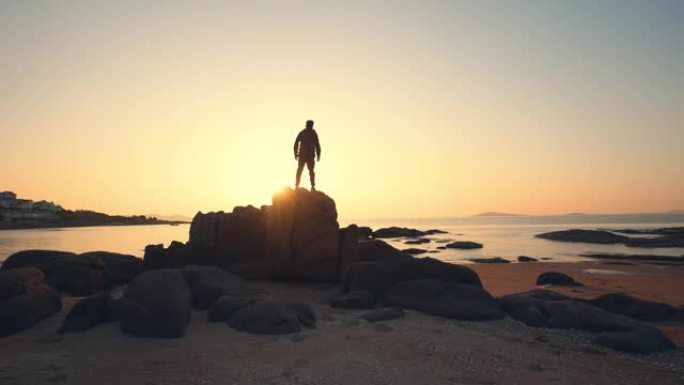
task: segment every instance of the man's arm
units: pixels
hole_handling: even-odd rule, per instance
[[[298,157],[299,144],[301,140],[301,131],[297,136],[295,141],[294,144],[294,156],[296,160]]]
[[[321,148],[319,141],[318,136],[316,132],[314,132],[315,139],[315,143],[317,158],[320,162]]]

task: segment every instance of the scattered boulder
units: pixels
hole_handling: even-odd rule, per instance
[[[598,335],[594,342],[614,349],[626,351],[660,351],[669,349],[674,345],[655,327],[626,317],[610,313],[584,302],[573,300],[560,294],[548,291],[537,290],[529,293],[511,294],[500,299],[505,311],[513,318],[524,323],[529,326],[536,327],[567,329],[575,329],[598,333],[604,333]]]
[[[112,299],[110,291],[103,291],[82,299],[73,306],[67,315],[58,331],[59,334],[66,333],[81,332],[101,324],[118,320],[119,318],[119,301]]]
[[[113,284],[125,284],[129,282],[144,270],[143,260],[134,256],[124,254],[102,251],[94,251],[81,254],[79,255],[83,257],[92,257],[103,261],[108,271]]]
[[[298,301],[291,301],[284,304],[295,313],[300,324],[305,327],[310,328],[316,328],[317,317],[315,312],[311,306],[306,303]]]
[[[208,313],[207,316],[208,321],[215,322],[227,322],[230,317],[236,312],[241,309],[261,300],[263,298],[244,296],[224,295],[215,301]]]
[[[266,291],[260,289],[245,281],[241,278],[217,267],[210,266],[189,265],[182,269],[183,274],[191,290],[193,307],[202,310],[210,308],[218,298],[225,295],[237,296],[258,297],[267,295]]]
[[[402,252],[412,255],[417,255],[426,253],[429,250],[417,248],[406,248],[408,249],[403,249]]]
[[[359,318],[373,323],[388,320],[399,318],[404,316],[404,310],[400,307],[386,307],[382,308],[376,309],[366,312],[359,316]]]
[[[475,263],[511,263],[511,261],[500,257],[493,257],[489,258],[474,258],[468,260]]]
[[[431,241],[430,239],[426,238],[415,238],[417,239],[413,239],[405,241],[404,244],[411,245],[416,245],[430,243]]]
[[[183,336],[190,319],[190,312],[192,301],[191,291],[181,271],[177,269],[156,269],[142,273],[130,282],[121,301],[120,312],[121,330],[127,333],[138,336],[174,338]]]
[[[524,256],[518,256],[517,261],[520,262],[524,262],[522,263],[529,262],[536,262],[539,260],[537,259],[532,257]]]
[[[370,292],[355,290],[344,293],[340,293],[331,297],[329,303],[331,307],[349,309],[369,309],[374,307],[375,303],[375,298]]]
[[[677,315],[678,309],[667,304],[647,301],[639,299],[623,293],[613,293],[600,296],[587,302],[606,311],[616,314],[620,314],[632,318],[644,321],[660,321]]]
[[[432,279],[406,281],[398,283],[390,289],[387,295],[387,301],[391,304],[424,312],[430,314],[449,318],[467,320],[487,320],[504,318],[504,314],[498,302],[491,295],[481,288],[475,286],[455,283],[449,283]]]
[[[5,270],[27,267],[36,267],[44,273],[46,283],[58,291],[78,296],[88,295],[108,287],[111,283],[110,274],[104,262],[98,258],[91,256],[80,256],[73,253],[48,250],[27,250],[12,254],[2,265],[0,269]]]
[[[453,242],[446,245],[447,248],[458,249],[467,249],[465,250],[474,249],[478,249],[483,248],[483,245],[479,243],[475,242],[467,241],[455,241],[457,242]]]
[[[578,282],[577,282],[571,277],[563,273],[557,272],[544,272],[538,276],[537,281],[536,280],[537,285],[547,285],[570,286],[574,286],[576,287],[584,285]]]
[[[394,238],[405,237],[416,238],[428,235],[438,234],[442,234],[446,233],[445,231],[434,229],[423,231],[415,229],[398,227],[392,227],[379,229],[373,232],[372,235],[375,238]]]
[[[290,308],[284,303],[277,301],[261,301],[252,304],[241,309],[234,313],[228,320],[228,324],[235,329],[253,334],[275,335],[296,333],[301,330],[298,314]]]

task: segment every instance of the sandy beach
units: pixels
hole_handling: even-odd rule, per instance
[[[339,288],[328,284],[294,284],[269,282],[263,284],[275,297],[288,300],[302,300],[312,305],[318,316],[318,327],[287,336],[258,336],[239,332],[222,323],[207,323],[206,312],[193,310],[191,323],[184,338],[169,340],[133,337],[120,332],[118,322],[102,325],[82,333],[58,335],[57,330],[74,299],[66,296],[64,310],[32,328],[0,340],[3,358],[0,364],[0,381],[9,384],[122,384],[348,384],[359,383],[382,384],[525,384],[529,383],[560,384],[681,384],[684,380],[684,355],[681,349],[649,355],[620,353],[591,344],[588,333],[531,328],[509,318],[497,321],[473,322],[450,320],[407,310],[405,317],[373,324],[356,319],[364,311],[335,309],[328,306],[326,299]],[[626,292],[641,298],[661,301],[678,306],[683,304],[684,267],[643,264],[616,265],[604,262],[546,263],[471,265],[479,274],[486,289],[496,296],[535,288],[534,281],[539,272],[552,270],[566,272],[587,286],[578,288],[553,288],[568,295],[586,298],[609,292]],[[658,325],[680,345],[684,344],[682,324]]]

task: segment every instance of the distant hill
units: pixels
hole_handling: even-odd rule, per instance
[[[522,216],[524,215],[518,214],[507,213],[493,212],[483,212],[483,213],[472,215],[475,216]]]
[[[177,214],[167,215],[151,214],[147,214],[146,217],[151,218],[156,218],[160,220],[175,222],[191,222],[192,218],[185,216]]]
[[[578,216],[589,215],[585,213],[575,212],[577,213],[568,213],[563,215],[570,216]]]
[[[684,210],[671,210],[666,213],[673,214],[684,214]]]

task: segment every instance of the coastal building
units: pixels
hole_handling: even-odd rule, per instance
[[[62,207],[54,203],[43,200],[37,202],[27,199],[17,199],[17,195],[13,192],[9,191],[0,192],[0,220],[4,221],[8,221],[28,219],[53,219],[58,217],[58,213],[64,210]]]

